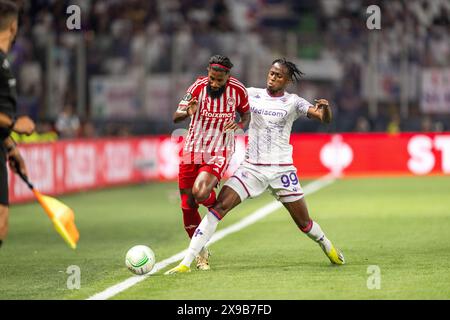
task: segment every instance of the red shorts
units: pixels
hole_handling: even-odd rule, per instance
[[[215,162],[207,164],[206,163],[200,164],[184,164],[182,162],[179,166],[179,189],[192,189],[195,181],[199,173],[204,171],[213,174],[217,179],[219,183],[228,167],[229,162],[228,159],[224,162]]]

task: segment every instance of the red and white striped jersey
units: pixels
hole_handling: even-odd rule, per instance
[[[229,160],[234,152],[234,131],[223,132],[224,123],[230,120],[235,120],[236,112],[243,114],[249,111],[248,95],[245,86],[234,77],[230,77],[225,86],[224,93],[218,98],[211,98],[208,94],[207,90],[208,82],[208,77],[199,77],[188,89],[186,95],[180,103],[178,108],[183,109],[192,98],[196,97],[199,105],[196,113],[192,115],[187,137],[186,137],[183,150],[183,156],[190,155],[198,161],[198,155],[213,155],[211,156],[219,155],[224,156]]]

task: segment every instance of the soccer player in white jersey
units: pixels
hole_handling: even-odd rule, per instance
[[[345,263],[344,256],[331,242],[325,235],[318,223],[310,218],[304,197],[303,191],[300,185],[292,158],[292,147],[289,142],[292,125],[295,120],[301,117],[319,120],[323,123],[331,123],[332,113],[327,100],[321,99],[317,100],[314,106],[304,99],[294,94],[286,92],[286,87],[293,81],[298,81],[302,75],[296,65],[284,59],[278,59],[273,62],[267,77],[267,85],[266,89],[254,88],[247,88],[251,112],[251,118],[249,132],[249,140],[245,160],[225,184],[219,194],[216,202],[208,211],[192,237],[186,256],[178,266],[166,272],[166,274],[189,272],[191,263],[200,250],[205,246],[215,231],[219,221],[232,209],[247,198],[257,197],[269,188],[277,199],[281,202],[288,211],[299,229],[318,244],[333,264],[341,265]]]

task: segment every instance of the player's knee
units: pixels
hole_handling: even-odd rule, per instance
[[[192,193],[197,203],[200,203],[208,199],[211,192],[211,191],[204,187],[195,187],[192,189]]]
[[[229,210],[230,212],[231,205],[226,202],[222,201],[218,201],[214,204],[213,208],[215,211],[219,213],[222,217],[226,215]]]

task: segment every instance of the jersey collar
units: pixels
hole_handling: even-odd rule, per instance
[[[265,91],[268,96],[272,98],[281,98],[285,96],[286,92],[287,91],[282,91],[284,92],[280,95],[271,95],[267,89],[266,87]]]

